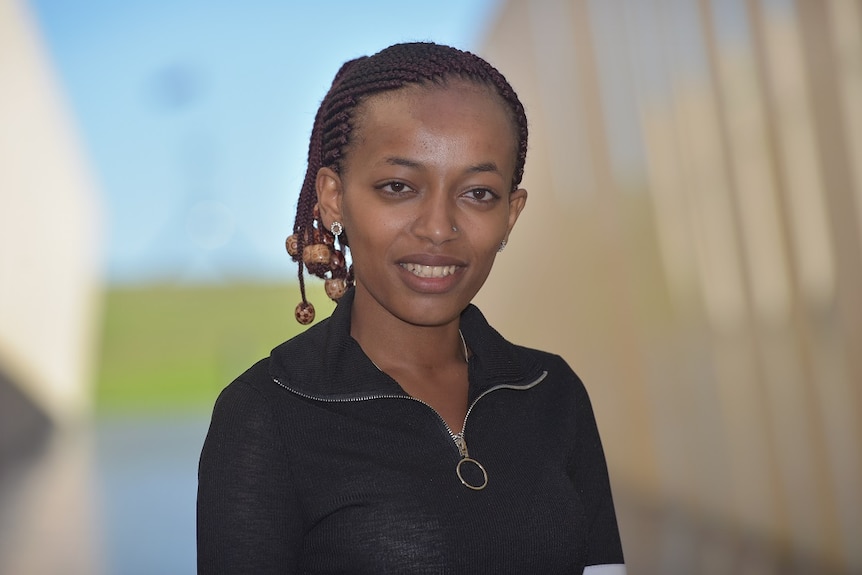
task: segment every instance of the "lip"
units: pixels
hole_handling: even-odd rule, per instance
[[[418,292],[434,294],[443,293],[451,289],[460,279],[466,264],[463,260],[447,256],[428,254],[413,254],[401,258],[396,262],[399,268],[399,274],[410,289]]]

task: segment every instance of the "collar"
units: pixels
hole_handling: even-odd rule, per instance
[[[331,400],[348,400],[377,395],[406,395],[398,383],[377,368],[350,335],[351,312],[355,291],[352,287],[342,296],[332,315],[272,350],[269,365],[270,375],[284,385],[297,392],[312,397]],[[471,304],[461,313],[460,328],[471,353],[469,366],[471,397],[495,385],[527,386],[541,374],[542,368],[531,356],[507,341],[489,325],[477,307]]]

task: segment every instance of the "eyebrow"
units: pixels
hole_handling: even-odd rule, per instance
[[[407,158],[392,156],[385,159],[386,164],[406,167],[416,169],[420,169],[423,167],[421,163]],[[497,166],[494,162],[484,162],[468,167],[466,171],[470,173],[479,173],[492,172],[499,173],[499,170]]]
[[[485,162],[469,167],[467,171],[473,173],[491,172],[495,172],[499,173],[499,170],[497,166],[494,162]]]
[[[401,157],[387,157],[385,160],[386,163],[391,165],[400,166],[417,169],[421,168],[422,164],[416,161]]]

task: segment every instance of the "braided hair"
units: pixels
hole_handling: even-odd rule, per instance
[[[292,235],[287,240],[287,250],[300,269],[298,275],[302,300],[296,308],[296,318],[301,324],[310,323],[314,317],[314,309],[306,297],[303,266],[310,273],[326,280],[326,293],[336,301],[353,282],[353,269],[347,267],[343,251],[348,242],[341,236],[336,237],[321,224],[317,205],[316,180],[318,171],[325,166],[341,174],[353,131],[357,107],[368,97],[378,93],[397,90],[411,84],[445,86],[449,79],[465,80],[491,88],[500,97],[510,113],[517,137],[517,154],[511,189],[516,190],[521,181],[526,158],[528,129],[524,108],[510,84],[498,70],[476,55],[447,46],[430,43],[404,43],[391,46],[371,56],[365,56],[346,62],[337,73],[316,114],[310,139],[307,170],[300,193]]]

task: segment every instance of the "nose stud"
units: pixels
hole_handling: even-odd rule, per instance
[[[457,232],[458,230],[458,228],[457,227],[453,225],[451,229],[452,229],[453,232]]]

